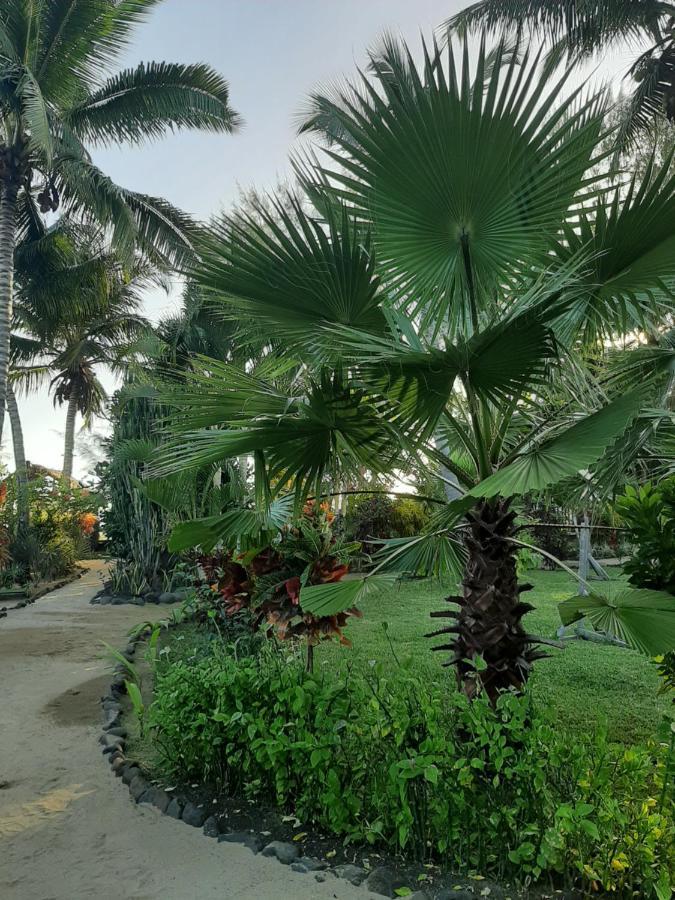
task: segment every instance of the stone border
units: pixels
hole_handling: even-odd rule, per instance
[[[152,592],[141,595],[114,594],[108,586],[104,585],[89,602],[93,605],[133,605],[137,606],[152,605],[165,605],[183,602],[191,592],[191,588],[183,588],[168,592]]]
[[[341,878],[356,886],[362,885],[372,893],[389,898],[399,897],[397,890],[408,886],[406,880],[390,865],[381,865],[369,870],[360,866],[348,863],[332,866],[323,860],[302,856],[296,844],[284,841],[270,840],[265,836],[251,831],[221,832],[216,816],[208,816],[207,811],[188,800],[171,795],[148,779],[139,763],[124,756],[128,733],[123,724],[124,707],[121,700],[126,691],[126,668],[119,662],[114,667],[114,676],[107,695],[101,698],[103,724],[99,742],[113,772],[128,788],[131,796],[137,804],[146,803],[153,805],[163,814],[196,828],[201,828],[204,835],[221,842],[242,844],[255,854],[275,858],[296,873],[313,873],[317,882],[326,882],[328,875]],[[493,882],[480,880],[474,886],[455,884],[450,888],[440,886],[403,895],[409,900],[474,900],[478,897],[489,896],[494,899],[517,897],[517,892],[505,890]],[[148,626],[128,642],[121,654],[129,663],[133,662],[138,647],[144,644],[154,630]],[[466,877],[454,878],[450,877],[449,882],[466,881]],[[172,628],[178,623],[167,622],[165,627]]]

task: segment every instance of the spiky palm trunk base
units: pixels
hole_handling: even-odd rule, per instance
[[[456,665],[459,688],[472,699],[483,689],[493,704],[502,691],[509,689],[521,690],[527,680],[533,661],[548,655],[536,648],[539,639],[527,633],[522,623],[523,616],[534,608],[521,600],[521,594],[533,587],[528,584],[518,585],[516,560],[517,546],[511,540],[515,534],[516,513],[510,510],[510,499],[497,498],[480,501],[467,516],[470,526],[466,541],[468,556],[463,583],[463,595],[447,597],[447,602],[457,605],[458,609],[431,613],[432,617],[454,619],[453,624],[428,636],[453,635],[452,642],[432,649],[452,651],[453,657],[443,665]]]

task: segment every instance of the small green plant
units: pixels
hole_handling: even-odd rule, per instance
[[[146,711],[142,696],[141,690],[138,684],[134,681],[126,680],[125,684],[129,698],[132,704],[133,710],[138,720],[139,725],[139,729],[141,740],[144,736],[145,728],[144,729]]]
[[[105,642],[102,642],[108,653],[114,661],[116,663],[124,669],[133,681],[140,683],[141,679],[140,673],[135,665],[131,662],[120,652]]]

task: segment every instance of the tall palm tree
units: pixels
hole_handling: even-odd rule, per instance
[[[63,468],[64,479],[72,476],[75,427],[78,414],[84,417],[85,426],[91,426],[94,418],[102,413],[107,396],[97,374],[101,366],[117,372],[123,370],[139,351],[138,341],[150,333],[150,325],[139,313],[143,290],[157,281],[158,273],[150,264],[137,259],[131,268],[124,267],[115,254],[105,247],[102,235],[85,235],[83,229],[63,220],[38,241],[38,249],[23,246],[17,269],[19,287],[14,313],[14,333],[12,339],[12,379],[28,386],[48,377],[55,405],[67,406]],[[36,255],[41,260],[38,268],[32,264]]]
[[[226,217],[204,244],[194,276],[242,327],[262,329],[286,345],[287,365],[301,362],[301,376],[282,388],[275,376],[204,360],[185,385],[167,387],[160,398],[176,410],[170,440],[150,467],[156,476],[246,453],[255,454],[259,496],[274,496],[294,485],[297,503],[347,481],[352,469],[392,474],[415,462],[431,461],[453,474],[463,496],[447,504],[422,536],[390,547],[389,566],[458,574],[462,591],[451,599],[448,649],[462,688],[470,697],[483,688],[493,700],[502,688],[522,685],[541,649],[521,621],[531,607],[522,600],[515,559],[520,545],[514,499],[593,468],[628,428],[675,353],[661,348],[637,348],[623,366],[640,384],[595,383],[583,368],[575,348],[653,323],[672,309],[675,284],[675,178],[653,170],[624,193],[621,178],[609,189],[598,172],[597,159],[606,107],[606,96],[565,95],[563,82],[528,56],[517,60],[502,43],[490,54],[483,45],[473,60],[465,43],[461,60],[426,50],[421,68],[407,50],[391,43],[371,59],[371,72],[338,97],[319,97],[317,107],[331,122],[332,148],[313,163],[298,167],[322,214],[310,215],[289,198],[278,198],[276,215]],[[353,605],[372,584],[373,575],[362,581],[303,589],[302,608],[328,615]]]
[[[550,46],[550,59],[556,60],[566,56],[571,60],[588,58],[605,52],[622,43],[631,42],[644,48],[628,73],[636,84],[623,111],[623,120],[617,136],[620,149],[635,140],[640,132],[651,128],[657,116],[664,116],[675,122],[675,4],[668,0],[559,0],[478,0],[445,22],[443,29],[461,33],[471,29],[510,30],[520,35],[524,30],[547,41]]]
[[[41,0],[3,0],[0,16],[0,436],[4,415],[13,291],[13,252],[24,218],[55,210],[61,205],[109,228],[114,247],[130,256],[137,246],[157,259],[175,261],[190,252],[193,229],[189,218],[163,200],[116,186],[93,162],[87,147],[155,139],[176,128],[195,128],[219,132],[232,132],[240,122],[230,105],[227,82],[209,66],[151,62],[111,75],[114,64],[126,46],[134,28],[147,17],[159,0]]]

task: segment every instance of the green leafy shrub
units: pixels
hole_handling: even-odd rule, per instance
[[[85,489],[74,487],[50,476],[41,476],[28,483],[28,498],[30,522],[27,528],[19,522],[14,493],[15,485],[9,484],[0,503],[0,529],[5,537],[6,549],[2,561],[3,569],[8,567],[18,582],[25,582],[30,579],[36,582],[64,577],[72,572],[78,559],[89,557],[92,551],[92,535],[98,523],[95,511],[99,504],[99,497]]]
[[[371,555],[377,548],[376,541],[382,539],[409,537],[420,533],[428,523],[430,516],[424,504],[410,499],[402,498],[392,498],[385,494],[374,494],[350,498],[346,514],[345,529],[348,536],[364,544],[364,550]]]
[[[308,675],[299,656],[282,653],[267,644],[258,655],[237,659],[220,643],[212,654],[158,668],[155,700],[148,713],[165,770],[173,776],[209,780],[232,794],[275,801],[277,805],[350,841],[368,842],[423,859],[432,858],[454,868],[529,881],[549,876],[560,885],[661,897],[669,885],[675,858],[675,837],[670,786],[665,782],[668,749],[662,745],[614,749],[601,733],[590,737],[586,746],[561,731],[546,717],[535,713],[529,700],[503,694],[495,709],[481,699],[470,704],[459,694],[448,694],[447,685],[417,676],[406,663],[391,679],[375,664],[368,676]]]
[[[303,641],[307,648],[307,666],[312,670],[314,647],[323,641],[338,640],[344,645],[349,645],[344,629],[351,617],[362,615],[354,606],[324,613],[311,613],[303,607],[302,592],[304,588],[338,583],[349,573],[352,560],[360,550],[360,543],[347,541],[333,531],[334,515],[327,504],[310,501],[305,505],[302,515],[281,529],[273,540],[245,552],[219,550],[198,557],[198,566],[196,616],[219,630],[227,630],[228,620],[234,617],[241,623],[247,622],[253,630],[261,629],[283,641]]]
[[[648,483],[639,488],[627,486],[624,495],[617,499],[616,508],[630,530],[630,536],[634,545],[633,554],[624,567],[631,583],[639,587],[662,590],[675,594],[675,476],[655,485]]]

